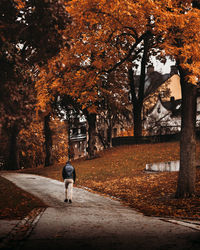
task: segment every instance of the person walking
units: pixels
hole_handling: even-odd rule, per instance
[[[62,176],[64,181],[65,187],[65,198],[64,202],[67,202],[72,203],[73,187],[74,182],[75,184],[76,177],[76,173],[75,169],[71,164],[68,160],[63,168],[62,172]]]

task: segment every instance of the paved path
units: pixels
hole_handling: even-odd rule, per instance
[[[141,250],[154,249],[166,250],[170,249],[183,250],[189,249],[191,250],[200,249],[200,231],[184,226],[164,221],[162,219],[144,216],[130,208],[123,205],[119,202],[87,191],[79,188],[74,188],[74,200],[72,204],[67,204],[63,202],[64,196],[64,187],[62,182],[34,175],[24,174],[7,173],[2,175],[21,188],[33,194],[43,200],[49,207],[44,211],[40,211],[32,222],[32,227],[27,238],[18,244],[18,249],[28,250],[51,249],[83,249],[107,250],[118,249],[123,250],[136,249]]]

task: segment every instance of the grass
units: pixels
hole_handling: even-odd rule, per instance
[[[98,158],[91,160],[85,160],[83,159],[74,161],[73,164],[75,166],[77,174],[77,180],[76,185],[89,188],[96,192],[106,195],[117,197],[123,202],[143,213],[147,215],[155,216],[184,217],[196,219],[200,219],[200,196],[186,199],[175,199],[174,196],[176,189],[178,175],[176,172],[166,173],[148,173],[144,171],[145,164],[148,163],[177,160],[179,159],[179,145],[177,141],[172,143],[165,143],[123,146],[122,146],[106,150],[100,153]],[[63,164],[58,164],[51,167],[24,170],[23,172],[37,174],[62,181],[61,171],[62,171]],[[196,186],[197,194],[200,195],[200,170],[197,168],[197,182]],[[198,156],[200,152],[200,147],[198,143],[197,150]]]
[[[46,205],[41,201],[37,198],[19,188],[15,185],[6,179],[0,176],[0,191],[1,189],[0,196],[0,219],[21,219],[25,217],[33,208],[42,207],[46,207]]]

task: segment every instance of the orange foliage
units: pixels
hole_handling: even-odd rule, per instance
[[[18,9],[21,9],[25,7],[25,1],[23,0],[14,0],[14,1],[17,5]]]
[[[126,177],[118,179],[114,179],[102,182],[92,181],[93,180],[87,181],[84,184],[96,191],[107,194],[111,196],[117,197],[121,200],[143,213],[147,215],[156,216],[165,216],[186,218],[193,218],[200,219],[200,214],[199,210],[200,206],[200,200],[197,196],[189,199],[175,199],[174,194],[176,189],[177,177],[177,173],[156,173],[148,174],[141,172],[133,171],[133,177]],[[197,173],[198,182],[197,186],[197,190],[200,191],[200,170],[198,170]]]
[[[191,83],[196,84],[200,76],[200,43],[199,45],[200,36],[199,32],[200,28],[200,10],[192,7],[190,0],[180,1],[179,0],[173,1],[166,0],[162,2],[155,0],[153,8],[154,10],[153,14],[155,17],[155,33],[162,35],[164,43],[162,45],[163,50],[163,54],[169,55],[179,61],[181,66],[189,72],[188,79]]]
[[[25,129],[25,128],[20,131],[19,136],[20,168],[32,168],[37,167],[44,164],[45,155],[44,148],[44,134],[43,130],[44,128],[43,120],[41,120],[34,118],[29,127]],[[66,124],[62,121],[55,117],[51,119],[50,125],[52,132],[52,157],[54,162],[63,162],[67,160],[68,156],[68,141]]]
[[[52,139],[53,143],[52,152],[52,156],[55,162],[66,162],[68,158],[68,136],[66,123],[64,121],[60,121],[60,119],[56,117],[53,117],[53,119],[51,119],[50,125],[52,132]]]
[[[20,161],[20,167],[23,168],[29,168],[36,167],[44,163],[44,159],[45,155],[43,147],[44,143],[43,126],[42,122],[38,120],[35,118],[30,124],[27,128],[24,128],[20,131],[19,136],[19,149],[20,155],[19,153]]]
[[[148,172],[144,171],[145,165],[146,163],[167,161],[172,160],[177,160],[179,155],[179,144],[178,143],[170,143],[150,144],[123,146],[102,152],[101,157],[89,163],[82,161],[74,162],[78,174],[77,177],[77,182],[79,185],[88,187],[95,191],[111,196],[117,197],[123,202],[140,211],[147,215],[156,216],[185,217],[200,219],[200,199],[198,195],[195,197],[188,199],[175,199],[175,194],[178,172]],[[197,180],[196,184],[197,194],[200,194],[200,169],[197,169]],[[200,149],[198,144],[197,150],[198,154]]]
[[[146,31],[147,18],[145,17],[146,10],[141,3],[134,4],[129,1],[71,1],[66,3],[66,9],[72,17],[72,25],[66,27],[64,36],[69,38],[68,46],[61,50],[60,54],[56,57],[49,61],[48,67],[42,69],[40,73],[40,79],[37,83],[39,106],[43,107],[51,101],[56,93],[71,95],[83,108],[87,108],[90,112],[94,112],[97,108],[95,104],[97,100],[101,100],[99,93],[112,96],[112,90],[108,91],[102,87],[102,81],[100,77],[102,72],[108,70],[127,54],[127,47],[122,47],[118,48],[117,44],[113,47],[113,43],[116,37],[123,36],[124,30],[130,31],[128,27],[135,29],[139,35]],[[118,90],[118,96],[124,96],[124,90],[122,84]],[[133,36],[126,37],[132,45],[137,39]],[[140,22],[138,22],[138,15],[140,12]]]
[[[191,73],[188,78],[192,83],[196,83],[197,79],[200,75],[200,46],[199,42],[200,18],[200,10],[192,8],[191,1],[176,1],[166,0],[162,1],[158,0],[150,1],[142,0],[138,1],[120,0],[103,0],[99,1],[95,0],[73,0],[65,3],[67,12],[69,13],[72,19],[72,24],[67,26],[63,36],[68,39],[66,47],[62,49],[59,55],[50,60],[48,65],[40,71],[40,79],[37,83],[39,106],[45,109],[45,105],[51,101],[56,93],[70,95],[84,108],[88,108],[91,112],[95,112],[96,108],[95,103],[100,98],[99,93],[104,93],[101,83],[100,75],[102,71],[108,70],[129,53],[130,46],[119,46],[118,42],[127,40],[128,44],[132,45],[137,42],[138,38],[147,32],[150,26],[150,30],[155,37],[159,37],[160,44],[155,46],[162,49],[161,57],[168,55],[176,59],[180,60],[183,67],[188,69]],[[118,94],[123,95],[122,87]]]

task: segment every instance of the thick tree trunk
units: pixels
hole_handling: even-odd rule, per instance
[[[130,91],[132,100],[133,112],[133,119],[134,131],[134,135],[135,137],[140,136],[142,136],[142,116],[143,99],[143,95],[142,97],[140,92],[140,99],[136,96],[135,85],[133,75],[133,71],[131,67],[129,70],[129,79]],[[144,87],[143,90],[144,92]],[[142,84],[144,84],[143,82]]]
[[[16,124],[15,124],[10,128],[9,139],[9,150],[8,157],[6,165],[6,169],[9,170],[15,170],[19,169],[19,156],[18,152],[17,137],[19,133],[19,130]]]
[[[88,130],[88,148],[87,146],[88,158],[91,159],[92,159],[96,157],[96,145],[95,147],[96,141],[96,114],[87,114]]]
[[[129,80],[130,88],[132,99],[133,110],[134,130],[134,135],[135,137],[140,136],[142,136],[142,112],[144,97],[145,75],[146,77],[146,64],[148,59],[149,41],[150,37],[151,36],[147,35],[144,40],[144,50],[142,59],[141,63],[141,67],[140,78],[138,94],[136,96],[136,90],[134,81],[133,72],[132,68],[129,68]]]
[[[133,112],[134,128],[134,135],[135,137],[142,136],[142,119],[141,115],[142,111],[142,108],[140,104],[136,104],[138,105],[134,105]]]
[[[48,114],[48,115],[44,117],[44,127],[45,143],[45,166],[49,166],[53,164],[52,155],[52,135],[50,126],[49,121],[50,123],[50,114]]]
[[[190,84],[185,80],[186,73],[180,66],[179,68],[180,76],[181,80],[182,96],[182,116],[181,129],[180,152],[180,168],[177,187],[176,196],[178,198],[187,197],[192,197],[195,193],[196,171],[196,133],[195,129],[196,125],[196,102],[197,86]]]

